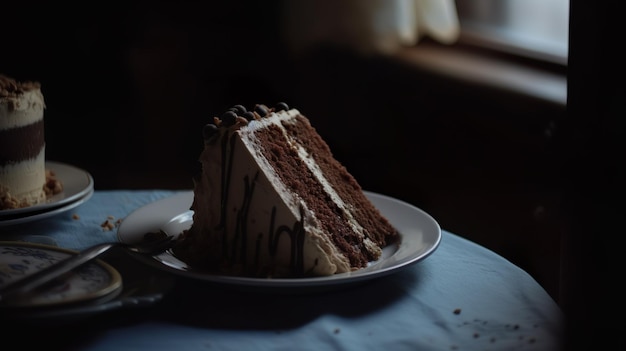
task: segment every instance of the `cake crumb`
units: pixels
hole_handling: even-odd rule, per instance
[[[75,212],[72,216],[72,219],[77,220],[81,219],[79,218],[81,217],[77,214]]]
[[[14,209],[22,207],[26,207],[24,206],[20,206],[20,202],[16,199],[12,197],[8,194],[7,196],[0,198],[0,208],[5,209]]]
[[[63,185],[61,181],[56,178],[56,174],[52,170],[46,169],[45,172],[45,179],[46,177],[45,183],[43,189],[47,197],[50,197],[59,193],[63,192]]]
[[[115,228],[115,224],[108,219],[107,219],[100,225],[103,229],[105,231],[109,231]]]
[[[461,313],[461,309],[459,308],[457,308],[453,310],[453,313],[457,315],[459,315]]]
[[[120,226],[122,220],[121,218],[116,220],[114,215],[108,215],[105,221],[100,224],[104,231],[109,231]]]

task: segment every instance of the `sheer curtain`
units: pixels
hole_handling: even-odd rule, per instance
[[[295,51],[306,50],[321,44],[330,44],[349,48],[365,54],[391,54],[401,47],[416,45],[420,39],[427,36],[445,44],[455,43],[459,35],[459,23],[454,0],[286,0],[284,4],[284,32],[291,49]]]

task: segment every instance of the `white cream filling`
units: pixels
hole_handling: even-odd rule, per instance
[[[0,130],[10,129],[35,123],[43,119],[43,114],[45,106],[43,95],[40,90],[31,90],[25,92],[18,97],[14,97],[0,98]],[[9,101],[10,99],[14,106],[14,110],[9,110]]]
[[[42,148],[39,154],[36,158],[27,160],[14,164],[10,164],[0,168],[0,195],[9,195],[23,204],[33,205],[45,201],[46,197],[43,189],[45,182],[45,148]]]
[[[244,130],[241,140],[249,153],[254,155],[256,162],[251,161],[262,170],[262,178],[258,182],[255,191],[256,195],[251,206],[250,220],[258,225],[266,222],[270,215],[264,207],[266,203],[279,204],[284,201],[287,207],[283,210],[278,209],[277,214],[290,214],[290,218],[282,217],[276,217],[276,225],[293,224],[300,219],[300,206],[304,206],[304,214],[311,214],[302,218],[304,229],[310,236],[305,237],[304,250],[304,268],[306,272],[312,268],[317,275],[327,275],[350,271],[350,264],[348,260],[317,227],[315,223],[314,213],[308,209],[303,201],[287,190],[286,186],[278,178],[267,160],[256,146],[254,132]],[[275,257],[286,259],[290,259],[291,247],[290,240],[281,240],[277,250],[283,254],[279,254]],[[282,201],[270,199],[275,191]],[[288,261],[277,262],[280,266],[287,266]],[[235,197],[243,195],[230,193]],[[233,171],[233,175],[242,173]],[[267,228],[267,225],[261,225],[261,228]],[[234,180],[240,177],[235,175]],[[267,182],[272,185],[263,185]],[[259,203],[254,203],[257,199]],[[236,186],[233,188],[241,188]]]
[[[267,125],[272,124],[280,128],[283,134],[290,144],[292,148],[296,150],[301,160],[303,160],[307,167],[320,183],[331,198],[345,214],[349,224],[355,232],[359,234],[365,245],[370,249],[379,250],[378,245],[365,236],[363,227],[354,219],[351,210],[339,196],[324,176],[321,170],[310,154],[295,140],[289,136],[286,130],[280,122],[285,121],[292,124],[292,119],[299,114],[299,110],[293,109],[287,111],[282,111],[274,113],[275,118],[269,117],[249,123],[250,138],[254,140],[254,131],[261,128],[265,128]],[[271,169],[265,160],[267,169]],[[259,152],[259,156],[262,157]]]

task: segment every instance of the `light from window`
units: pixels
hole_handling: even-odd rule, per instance
[[[566,65],[568,52],[569,6],[569,0],[457,0],[456,4],[461,28],[461,41],[529,57]]]

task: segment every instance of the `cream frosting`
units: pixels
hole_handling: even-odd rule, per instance
[[[237,134],[229,151],[224,153],[220,147],[206,147],[200,157],[204,174],[197,180],[193,207],[194,211],[194,223],[191,231],[202,233],[214,232],[220,225],[221,218],[216,216],[223,205],[226,216],[223,230],[228,234],[226,246],[230,248],[239,246],[234,242],[242,239],[238,226],[242,225],[238,217],[244,215],[241,210],[245,209],[247,238],[245,253],[239,253],[258,260],[257,264],[261,267],[271,267],[274,273],[288,272],[294,252],[292,238],[284,232],[273,237],[276,246],[265,244],[273,234],[269,232],[273,222],[275,227],[283,225],[292,229],[301,223],[306,234],[303,239],[301,257],[304,271],[314,275],[329,275],[352,270],[346,256],[335,247],[326,234],[322,232],[315,216],[301,199],[286,189],[254,142],[256,131],[266,127],[268,123],[280,124],[280,120],[287,120],[299,114],[298,110],[293,109],[287,112],[283,111],[261,119],[252,121],[246,125],[236,125],[229,128],[220,128],[220,136],[214,139],[221,143],[225,135]],[[219,255],[224,244],[220,235],[202,236],[211,242],[205,246],[216,250],[209,255]],[[232,160],[238,160],[229,165],[223,157],[232,151]],[[222,171],[224,167],[231,169],[227,179],[222,178]],[[229,181],[231,186],[224,187],[221,180]],[[271,253],[269,247],[274,247],[276,251]],[[321,172],[317,168],[316,174],[321,177]],[[263,241],[263,245],[258,245],[257,240]],[[222,188],[226,188],[226,193],[222,194]],[[225,203],[221,203],[221,199],[227,199]],[[309,162],[311,168],[316,168]]]
[[[23,91],[19,96],[0,97],[0,130],[5,130],[13,128],[25,126],[39,121],[43,119],[45,104],[43,96],[40,89],[32,89],[34,90]]]
[[[203,132],[205,146],[199,158],[203,170],[194,180],[193,225],[182,236],[174,252],[193,268],[215,270],[227,274],[253,276],[278,277],[324,276],[356,270],[380,256],[385,240],[373,235],[370,220],[378,215],[363,203],[363,194],[357,194],[358,200],[365,208],[357,208],[342,199],[353,196],[350,192],[360,188],[343,167],[323,151],[320,155],[310,154],[307,150],[324,144],[306,118],[296,109],[289,109],[284,105],[269,109],[264,105],[256,105],[254,111],[247,111],[242,105],[237,105],[206,126]],[[380,217],[383,225],[373,230],[394,235],[392,226],[384,227],[385,219]],[[327,180],[324,168],[330,170]]]
[[[0,199],[14,202],[14,207],[25,207],[43,203],[46,199],[46,195],[44,189],[44,185],[46,180],[45,167],[45,152],[43,148],[36,158],[0,167]]]

